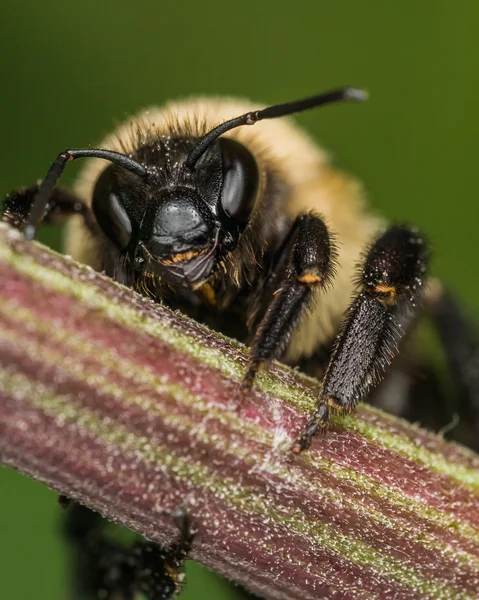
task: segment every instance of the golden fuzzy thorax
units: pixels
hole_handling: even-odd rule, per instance
[[[260,195],[263,191],[267,172],[274,172],[284,186],[285,197],[282,201],[287,218],[292,221],[299,213],[313,211],[323,216],[338,246],[337,272],[332,284],[328,289],[321,291],[314,307],[304,318],[293,334],[285,358],[292,363],[300,356],[310,356],[322,341],[332,340],[353,294],[355,269],[360,257],[382,224],[380,220],[366,211],[361,188],[357,181],[331,167],[326,153],[289,118],[261,121],[253,126],[243,126],[226,133],[227,137],[235,138],[249,148],[256,158],[262,176]],[[173,131],[184,131],[198,136],[224,121],[260,107],[247,101],[228,98],[192,98],[186,100],[171,102],[160,108],[152,108],[142,112],[121,126],[101,143],[101,147],[128,153],[138,145],[139,137],[143,135],[146,142],[156,135],[168,135]],[[78,218],[71,219],[66,251],[78,260],[98,266],[94,245]],[[98,159],[89,159],[75,186],[76,192],[87,201],[91,199],[95,181],[108,163]]]

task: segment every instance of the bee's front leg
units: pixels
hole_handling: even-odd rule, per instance
[[[277,266],[273,278],[278,279],[277,288],[272,301],[259,327],[251,348],[250,362],[242,386],[244,390],[249,390],[260,367],[271,360],[280,357],[290,339],[293,329],[314,299],[316,293],[329,284],[334,274],[335,247],[330,234],[322,219],[314,213],[306,213],[297,217],[275,261]]]

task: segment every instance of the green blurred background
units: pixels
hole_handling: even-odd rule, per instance
[[[273,1],[244,0],[236,3],[215,1],[84,0],[78,3],[49,0],[0,0],[0,117],[1,145],[0,194],[40,179],[57,153],[67,147],[80,147],[99,141],[112,126],[140,107],[191,94],[222,94],[246,96],[267,103],[286,101],[344,84],[363,86],[370,91],[371,100],[363,106],[335,106],[301,115],[297,118],[334,155],[335,161],[364,180],[373,207],[393,219],[411,221],[425,230],[435,249],[433,271],[454,287],[474,314],[479,314],[479,279],[476,273],[479,207],[477,200],[479,118],[477,114],[479,2],[475,0],[403,0],[399,2],[345,0]],[[59,516],[55,493],[3,467],[0,471],[0,597],[10,600],[54,600],[65,598],[65,553],[55,532]],[[190,586],[182,598],[239,598],[241,593],[190,565]],[[68,167],[63,183],[72,182],[77,165]],[[58,243],[57,231],[42,235],[50,243]]]

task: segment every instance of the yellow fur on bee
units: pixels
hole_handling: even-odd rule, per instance
[[[396,296],[397,291],[395,286],[390,286],[382,284],[379,284],[374,287],[374,291],[381,294],[387,294],[391,296],[392,297]]]
[[[309,284],[318,284],[322,281],[320,276],[316,274],[312,273],[305,273],[303,274],[298,276],[298,281],[302,283]]]

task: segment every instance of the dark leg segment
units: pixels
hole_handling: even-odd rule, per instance
[[[56,188],[53,192],[48,203],[43,220],[46,223],[54,223],[61,222],[70,216],[77,214],[82,215],[85,223],[89,230],[93,232],[96,227],[96,222],[90,209],[83,200],[75,194],[64,188]],[[35,198],[38,192],[39,186],[35,185],[30,187],[15,191],[10,192],[4,200],[3,207],[2,220],[9,223],[16,228],[23,230],[26,224]]]
[[[282,271],[282,279],[278,281],[279,287],[274,294],[274,298],[261,323],[252,345],[250,362],[243,383],[243,389],[249,389],[252,385],[256,374],[262,364],[281,356],[289,340],[294,327],[314,299],[315,292],[330,283],[334,270],[335,248],[325,224],[319,216],[310,213],[298,216],[291,231],[276,258],[276,265],[269,280],[276,281]]]
[[[317,409],[301,436],[293,445],[293,451],[298,452],[308,448],[317,431],[327,426],[330,408],[342,412],[350,412],[382,378],[385,370],[397,352],[397,346],[416,307],[425,274],[428,252],[427,246],[420,235],[410,228],[397,226],[389,229],[371,246],[361,270],[360,281],[361,291],[352,302],[338,336],[330,362],[323,380]]]
[[[171,514],[180,532],[179,540],[166,549],[151,542],[137,542],[132,545],[127,545],[117,540],[108,532],[108,522],[98,514],[79,504],[73,503],[68,510],[64,531],[72,551],[73,567],[73,597],[84,600],[88,598],[102,598],[106,600],[133,600],[140,592],[149,600],[168,600],[176,597],[181,590],[183,577],[182,566],[191,548],[194,536],[187,511],[183,506]]]

